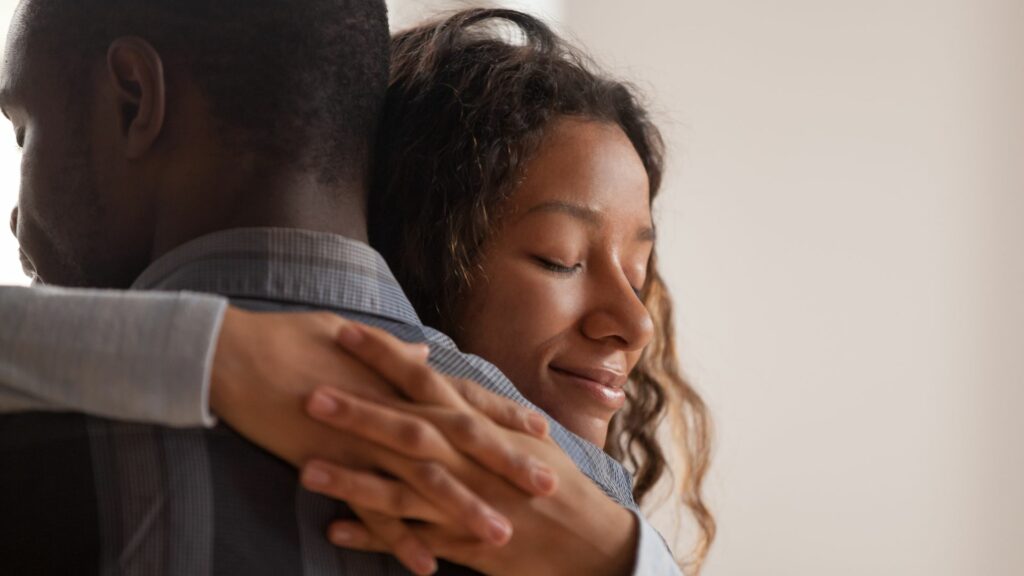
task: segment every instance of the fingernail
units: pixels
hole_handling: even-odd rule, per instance
[[[497,544],[504,544],[510,538],[512,530],[511,526],[506,521],[492,513],[487,517],[487,528],[489,537]]]
[[[313,414],[321,416],[330,416],[338,411],[338,402],[330,396],[324,393],[318,391],[313,394],[309,404],[309,409]]]
[[[414,563],[418,572],[424,574],[434,574],[437,570],[437,565],[436,561],[432,556],[425,552],[418,552],[415,554]]]
[[[547,433],[547,428],[548,426],[547,419],[541,415],[534,412],[529,412],[526,418],[526,425],[528,430],[535,435],[541,436]]]
[[[339,341],[346,346],[355,346],[361,343],[365,335],[353,324],[345,324],[340,328],[337,336]]]
[[[554,489],[556,485],[556,478],[552,470],[542,465],[535,465],[531,471],[531,480],[534,486],[540,490],[546,493]]]
[[[332,527],[329,536],[333,543],[341,545],[347,544],[353,541],[353,533],[345,527],[339,527]]]
[[[307,465],[303,473],[303,480],[306,485],[319,487],[326,486],[330,481],[331,476],[325,469],[315,464]]]

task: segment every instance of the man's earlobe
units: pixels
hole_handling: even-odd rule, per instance
[[[160,56],[150,43],[138,37],[123,37],[113,41],[108,49],[106,65],[108,75],[116,94],[125,154],[129,159],[137,159],[151,149],[163,130],[166,110],[166,89],[163,64]]]

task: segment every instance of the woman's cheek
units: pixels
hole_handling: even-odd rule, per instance
[[[542,270],[538,270],[528,274],[522,274],[507,285],[510,304],[507,308],[515,317],[515,322],[531,327],[527,331],[539,334],[543,339],[561,332],[573,324],[582,300],[574,279],[557,277]]]

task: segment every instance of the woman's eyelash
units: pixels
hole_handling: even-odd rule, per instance
[[[559,274],[567,275],[575,273],[582,269],[583,266],[580,262],[571,266],[566,266],[539,256],[533,258],[544,268],[549,271]],[[638,299],[643,299],[643,287],[639,288],[631,286],[631,288]]]
[[[571,274],[576,272],[582,268],[582,264],[577,263],[572,266],[566,266],[541,257],[535,257],[535,259],[541,266],[550,271],[561,274]]]

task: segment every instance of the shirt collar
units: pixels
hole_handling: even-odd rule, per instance
[[[147,290],[184,290],[214,293],[234,298],[258,299],[376,315],[408,324],[421,325],[418,316],[381,255],[366,244],[333,234],[286,228],[242,228],[213,233],[187,242],[157,259],[134,281],[133,288]]]

